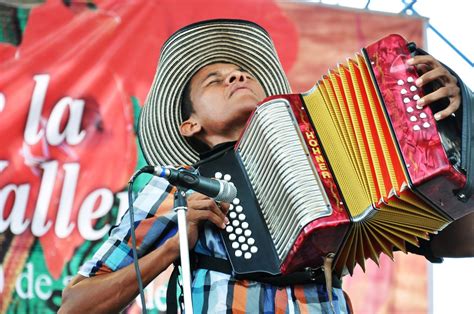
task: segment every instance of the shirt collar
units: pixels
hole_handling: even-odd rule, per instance
[[[199,154],[200,159],[201,161],[210,157],[214,155],[219,152],[226,150],[234,146],[236,142],[237,141],[232,141],[230,142],[226,142],[218,144],[212,148],[206,151]]]

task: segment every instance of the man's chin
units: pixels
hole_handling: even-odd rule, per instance
[[[234,102],[240,107],[250,108],[255,109],[257,106],[263,99],[261,100],[253,94],[248,94],[246,95],[241,95],[241,97],[237,97],[232,101]]]

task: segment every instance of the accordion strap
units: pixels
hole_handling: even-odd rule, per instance
[[[467,201],[471,197],[474,192],[474,155],[472,151],[474,144],[474,99],[473,101],[474,95],[454,72],[451,72],[457,77],[461,91],[463,111],[462,138],[462,144],[464,157],[464,167],[466,171],[466,183],[464,187],[457,192],[458,198],[463,201]]]
[[[250,275],[239,275],[235,277],[243,280],[247,279],[277,286],[286,286],[300,284],[322,284],[326,285],[326,280],[324,272],[320,269],[307,268],[303,271],[295,272],[287,275],[275,276],[265,276],[265,277]],[[222,259],[200,254],[196,254],[197,261],[196,268],[199,269],[207,269],[232,275],[233,271],[231,264],[228,260]],[[332,277],[332,288],[342,288],[342,282],[340,278],[333,274]]]

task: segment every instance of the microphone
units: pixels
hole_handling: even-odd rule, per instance
[[[201,176],[185,169],[177,169],[159,166],[146,166],[142,168],[142,172],[149,173],[167,179],[169,183],[173,185],[191,189],[210,197],[219,202],[225,202],[230,203],[237,196],[237,189],[233,183],[222,180],[213,179]]]

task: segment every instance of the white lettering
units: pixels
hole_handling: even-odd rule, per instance
[[[50,288],[52,284],[52,281],[50,277],[44,274],[40,274],[36,279],[35,286],[35,292],[39,299],[46,300],[51,297],[52,293],[51,289],[48,289],[44,291],[43,292],[42,287],[46,288]]]
[[[2,112],[4,110],[6,102],[4,94],[1,91],[0,94],[0,112]]]
[[[27,204],[30,188],[29,184],[23,184],[19,186],[13,184],[9,184],[0,190],[0,233],[3,233],[10,225],[11,232],[15,234],[20,234],[24,232],[28,226],[30,221],[27,219],[25,219],[25,215]],[[5,215],[5,209],[9,194],[13,193],[14,197],[14,201],[12,209],[9,216],[4,219]]]
[[[0,160],[0,172],[4,172],[2,171],[7,168],[9,164],[10,163],[6,160]]]
[[[154,308],[153,291],[153,285],[151,284],[149,284],[144,290],[146,306],[146,309],[152,309]],[[140,295],[138,295],[135,300],[137,305],[142,309],[143,308],[141,300]]]
[[[34,236],[39,237],[43,236],[50,228],[52,223],[50,220],[46,221],[47,214],[52,196],[55,180],[57,174],[58,166],[58,162],[53,160],[54,161],[45,162],[40,165],[44,170],[41,181],[40,188],[37,200],[33,218],[32,227],[32,232]]]
[[[88,195],[82,204],[79,211],[78,226],[79,231],[83,238],[91,241],[100,239],[108,232],[111,226],[108,224],[104,225],[101,229],[97,230],[93,229],[93,220],[102,217],[108,213],[112,207],[114,198],[113,194],[110,190],[103,188],[94,191]],[[101,200],[97,209],[95,211],[94,208],[96,203],[99,199]]]
[[[166,302],[167,284],[162,284],[157,288],[155,290],[155,305],[159,312],[166,312],[167,306]]]
[[[52,109],[50,117],[46,124],[46,139],[48,143],[54,146],[61,144],[64,140],[71,145],[77,145],[83,140],[86,134],[86,130],[81,130],[81,123],[84,111],[85,101],[81,99],[74,99],[70,97],[62,97]],[[50,80],[50,75],[46,74],[34,75],[35,84],[30,104],[30,107],[24,132],[24,139],[27,144],[34,145],[40,141],[44,134],[44,130],[40,127],[41,115],[45,100],[48,87]],[[68,111],[69,116],[63,131],[61,129],[61,122]],[[0,105],[5,102],[4,97],[0,97]]]
[[[69,284],[70,280],[74,277],[72,276],[68,275],[70,276],[65,276],[62,281],[62,285],[65,287]]]
[[[78,175],[80,166],[79,163],[69,163],[62,166],[65,171],[63,186],[56,220],[55,229],[55,234],[60,238],[64,238],[70,235],[75,225],[75,224],[70,222],[71,215],[73,207],[73,203],[78,179]]]
[[[117,217],[116,221],[116,225],[118,225],[121,221],[123,216],[128,209],[129,208],[128,201],[128,193],[127,191],[123,191],[116,194],[117,199],[118,197],[119,203]]]
[[[85,102],[82,100],[76,100],[70,97],[64,97],[56,104],[51,113],[51,115],[47,124],[46,135],[47,140],[51,145],[56,146],[62,143],[66,139],[67,143],[71,145],[79,144],[85,138],[85,130],[81,130],[81,122],[83,114]],[[63,131],[61,133],[61,120],[69,107],[69,118]]]
[[[36,82],[33,92],[32,99],[31,98],[30,108],[24,133],[24,139],[27,144],[31,145],[35,145],[40,140],[43,135],[44,131],[42,129],[38,130],[41,117],[41,113],[43,106],[47,88],[50,80],[50,76],[46,74],[41,74],[39,75],[35,75],[33,78]]]
[[[21,299],[32,299],[33,297],[33,266],[31,263],[27,263],[26,268],[26,272],[21,273],[17,278],[15,286],[16,287],[16,291]],[[26,280],[26,291],[23,290],[22,285],[22,281],[23,281]]]

